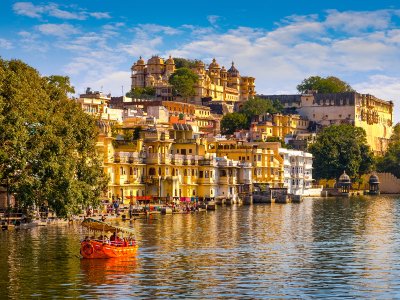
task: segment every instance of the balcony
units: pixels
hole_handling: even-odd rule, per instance
[[[161,160],[161,153],[148,153],[146,156],[146,163],[149,164],[160,164]]]
[[[198,179],[197,183],[200,184],[216,184],[216,180],[215,182],[214,178],[210,177],[208,178],[198,178]]]
[[[184,161],[184,155],[175,154],[171,156],[171,160],[172,164],[177,165],[183,165]]]

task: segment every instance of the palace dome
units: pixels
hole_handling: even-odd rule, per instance
[[[140,57],[139,59],[136,63],[136,65],[145,65],[145,63],[141,56]]]
[[[171,54],[167,60],[166,60],[165,64],[170,65],[171,65],[175,64],[173,58],[172,59]]]
[[[220,68],[219,64],[217,63],[215,58],[213,58],[212,62],[209,66],[209,69],[218,68]]]
[[[161,57],[157,56],[153,56],[148,60],[147,64],[159,65],[163,65],[164,64],[164,60]]]
[[[230,76],[233,77],[238,77],[239,75],[239,71],[235,68],[234,63],[233,61],[232,64],[231,68],[227,71]]]

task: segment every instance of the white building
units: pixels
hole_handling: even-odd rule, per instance
[[[301,151],[282,148],[279,148],[279,154],[283,157],[284,161],[284,187],[288,187],[288,193],[294,195],[304,195],[302,196],[311,195],[320,195],[320,191],[314,191],[312,183],[312,154],[305,152]]]

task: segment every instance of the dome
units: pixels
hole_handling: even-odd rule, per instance
[[[205,64],[200,60],[196,60],[195,65],[195,67],[200,68],[204,68],[205,66]]]
[[[164,60],[158,56],[153,56],[148,60],[147,64],[159,65],[162,64],[160,65],[164,64]]]
[[[173,58],[172,59],[171,54],[168,59],[167,59],[165,63],[168,65],[174,65],[175,64]]]
[[[209,69],[216,68],[220,68],[218,63],[217,63],[215,58],[213,58],[212,62],[209,66]]]
[[[239,75],[239,71],[235,68],[234,63],[233,61],[232,64],[231,68],[227,71],[230,76],[234,77],[238,77]]]
[[[350,178],[345,172],[345,170],[342,175],[339,178],[339,183],[349,183],[351,182]]]
[[[141,56],[140,57],[139,59],[136,63],[136,65],[145,65],[145,63]]]
[[[369,184],[374,183],[372,184],[376,183],[374,184],[379,184],[380,182],[379,183],[379,178],[376,174],[372,174],[369,179]]]

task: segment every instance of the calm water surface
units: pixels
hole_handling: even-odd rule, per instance
[[[400,298],[400,197],[381,197],[376,198],[328,199],[307,199],[302,204],[235,206],[219,207],[217,211],[185,215],[161,216],[148,220],[140,219],[124,224],[136,228],[140,250],[136,259],[122,260],[82,260],[78,258],[80,238],[85,234],[78,225],[50,226],[12,232],[0,232],[0,299],[47,298],[169,298],[252,298],[312,298],[335,297]]]

